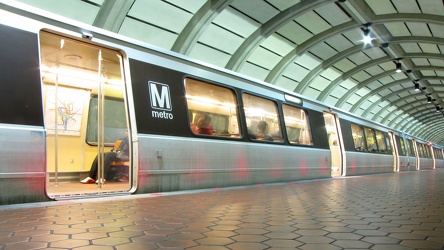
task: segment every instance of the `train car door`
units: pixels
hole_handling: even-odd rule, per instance
[[[416,163],[416,170],[420,170],[421,166],[420,165],[420,149],[419,149],[417,141],[414,139],[413,138],[412,143],[414,152]]]
[[[46,188],[48,196],[55,199],[79,197],[86,195],[112,195],[117,193],[128,192],[131,188],[132,171],[131,156],[131,133],[130,129],[122,60],[122,53],[117,50],[91,43],[84,39],[71,37],[48,31],[40,31],[40,38],[41,67],[43,102],[46,133],[47,163],[47,175]],[[117,154],[118,144],[128,140],[128,147]],[[89,180],[83,184],[80,180]]]
[[[396,141],[396,137],[394,132],[389,131],[388,133],[390,138],[390,142],[392,146],[393,150],[392,152],[394,159],[394,172],[398,172],[400,171],[400,167],[399,150]]]
[[[331,153],[331,176],[334,177],[341,176],[345,176],[345,169],[344,165],[345,159],[345,155],[344,148],[341,131],[338,118],[335,114],[324,112],[324,116],[328,137],[329,145]]]

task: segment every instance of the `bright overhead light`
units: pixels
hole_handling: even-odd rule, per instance
[[[431,96],[427,96],[427,102],[430,103],[432,102],[432,100]]]
[[[396,72],[398,73],[402,72],[401,63],[397,62],[396,65]]]
[[[363,40],[364,44],[368,44],[371,43],[372,39],[372,37],[370,35],[370,30],[366,29],[362,32],[364,32],[364,36]]]
[[[415,88],[415,91],[418,91],[416,92],[420,91],[419,84],[420,83],[415,82],[414,84]]]

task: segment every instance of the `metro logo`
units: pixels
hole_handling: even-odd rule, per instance
[[[171,111],[172,109],[171,101],[170,92],[169,86],[165,84],[149,81],[148,84],[151,100],[151,107],[154,109],[162,110],[167,111]]]

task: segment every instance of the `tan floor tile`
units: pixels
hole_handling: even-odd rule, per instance
[[[327,237],[338,240],[358,240],[364,237],[361,235],[356,234],[352,233],[330,233],[326,235]]]
[[[258,235],[237,235],[239,236],[234,236],[230,238],[237,242],[255,242],[259,243],[267,240],[271,238],[269,238],[264,236]]]
[[[91,245],[90,244],[89,240],[84,240],[70,239],[66,239],[68,240],[64,240],[52,242],[50,243],[50,247],[57,248],[68,248],[66,247],[72,248]]]
[[[65,240],[69,239],[69,235],[63,235],[51,234],[47,234],[45,235],[33,236],[31,239],[31,241],[36,241],[49,242],[47,243],[51,242],[63,240]],[[0,241],[1,243],[1,239]]]
[[[267,233],[273,230],[263,229],[255,229],[249,228],[247,229],[240,229],[233,231],[237,233],[237,234],[244,235],[262,235]]]
[[[0,244],[4,244],[4,245],[17,243],[28,242],[30,239],[30,237],[20,236],[11,236],[9,237],[4,237],[0,238]]]
[[[188,248],[186,249],[193,250],[229,250],[229,248],[221,246],[197,246]]]
[[[130,239],[126,238],[118,238],[106,237],[108,238],[103,238],[95,239],[91,240],[92,244],[96,245],[113,246],[114,246],[131,242]]]
[[[427,236],[421,235],[410,233],[390,233],[388,236],[390,237],[399,239],[404,240],[425,240]]]
[[[435,242],[431,241],[417,240],[404,240],[399,244],[401,245],[414,248],[417,249],[442,249],[443,244]]]
[[[202,234],[194,233],[180,233],[176,234],[168,235],[167,237],[172,240],[193,240],[205,238],[206,236]]]
[[[202,245],[217,246],[224,246],[232,243],[235,242],[235,241],[229,238],[221,237],[208,237],[204,238],[196,240],[194,241]]]
[[[335,240],[324,236],[317,236],[311,235],[313,236],[302,236],[296,239],[300,242],[308,244],[326,244],[330,243],[334,241]]]
[[[174,248],[174,247],[182,249],[191,247],[199,245],[194,241],[190,240],[169,240],[171,241],[166,241],[158,242],[157,244],[162,247],[165,248]]]
[[[227,245],[228,249],[235,250],[260,250],[269,249],[270,247],[270,246],[260,243],[241,242],[237,242],[229,245]]]
[[[330,244],[334,244],[333,245],[348,249],[350,249],[357,248],[355,249],[362,248],[369,248],[373,245],[371,243],[355,240],[338,240]]]
[[[341,250],[342,248],[329,244],[316,244],[308,243],[310,244],[305,244],[299,247],[298,248],[298,249],[307,250]]]
[[[302,245],[303,245],[303,243],[296,240],[277,239],[271,239],[263,242],[262,243],[267,245],[271,247],[290,248],[296,248]]]
[[[110,246],[111,248],[109,249],[126,250],[150,250],[159,249],[159,247],[157,244],[149,242],[130,242],[130,243],[119,245],[114,247]],[[96,248],[92,248],[91,250],[96,250]],[[96,247],[95,245],[94,247]]]
[[[5,249],[42,249],[47,247],[48,245],[48,243],[44,242],[23,242],[19,243],[16,243],[8,245],[7,246]]]

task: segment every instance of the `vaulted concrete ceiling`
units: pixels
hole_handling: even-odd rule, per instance
[[[276,85],[358,115],[444,146],[444,119],[443,114],[444,100],[444,8],[442,0],[241,0],[30,0],[19,0],[24,3],[70,18],[158,46],[221,67]],[[370,44],[363,44],[363,32],[368,29],[373,39]],[[399,58],[403,72],[399,73],[394,72]],[[421,91],[414,91],[414,81],[420,84]],[[432,103],[427,103],[427,95],[431,95]]]

